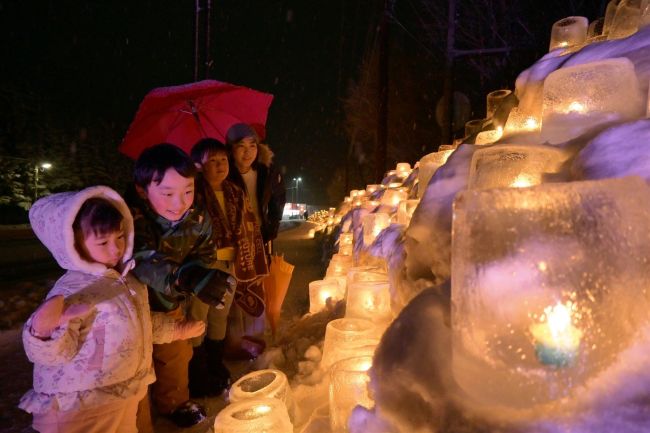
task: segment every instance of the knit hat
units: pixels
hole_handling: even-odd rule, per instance
[[[252,137],[259,144],[259,137],[257,133],[254,128],[249,125],[245,123],[238,123],[231,126],[228,130],[226,136],[226,144],[230,146],[248,137]]]

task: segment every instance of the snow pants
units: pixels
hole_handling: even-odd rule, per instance
[[[191,342],[187,340],[178,340],[170,343],[153,345],[153,359],[155,372],[157,380],[151,385],[151,395],[152,401],[158,413],[165,415],[169,414],[182,404],[189,400],[188,375],[188,366],[193,352]],[[183,310],[179,308],[166,314],[180,321],[184,316]]]
[[[41,433],[137,433],[136,420],[136,415],[142,396],[138,395],[127,399],[99,406],[81,410],[61,411],[51,411],[44,414],[34,414],[33,429]]]

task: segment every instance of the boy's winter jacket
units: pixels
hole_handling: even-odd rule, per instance
[[[57,328],[49,339],[40,339],[31,334],[32,315],[23,328],[23,343],[28,357],[34,364],[33,388],[21,400],[20,407],[31,413],[44,413],[50,410],[65,411],[86,408],[140,395],[145,392],[146,386],[155,380],[151,359],[152,343],[165,343],[174,340],[175,322],[161,314],[150,316],[147,291],[144,285],[128,273],[133,244],[133,221],[126,205],[118,193],[107,187],[97,186],[80,191],[52,195],[37,201],[30,211],[30,219],[34,232],[67,272],[59,279],[47,296],[64,295],[66,305],[85,304],[91,307],[87,314]],[[82,204],[91,197],[100,197],[108,200],[121,212],[127,242],[122,273],[98,263],[91,263],[83,259],[75,248],[72,224]]]
[[[212,221],[208,212],[202,206],[194,205],[180,221],[172,222],[158,215],[152,210],[147,201],[139,197],[133,188],[125,196],[132,213],[135,227],[134,254],[136,265],[133,272],[149,289],[151,311],[167,312],[178,308],[180,299],[187,293],[199,294],[204,300],[216,300],[212,304],[218,303],[234,281],[229,282],[228,275],[219,270],[215,269],[217,261],[216,247],[212,234]]]

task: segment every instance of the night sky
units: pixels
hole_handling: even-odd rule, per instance
[[[143,97],[151,88],[193,82],[194,66],[194,0],[127,1],[58,1],[0,1],[0,23],[2,27],[0,101],[2,154],[26,157],[22,142],[38,141],[60,130],[58,141],[73,140],[77,149],[94,135],[107,142],[106,149],[116,150]],[[287,178],[301,176],[309,201],[324,204],[342,198],[344,184],[340,180],[334,193],[327,194],[328,185],[341,173],[349,152],[343,100],[350,94],[351,84],[362,81],[364,55],[373,54],[381,0],[286,0],[214,0],[212,7],[212,67],[207,77],[258,89],[275,95],[267,126],[267,140]],[[430,21],[422,12],[424,6],[446,2],[397,1],[391,26],[391,101],[399,118],[388,122],[413,133],[413,141],[422,141],[409,156],[437,150],[438,127],[435,123],[435,103],[439,95],[441,56],[431,36],[427,38],[421,27]],[[595,19],[602,2],[568,2],[572,11],[554,10],[552,0],[541,13],[538,2],[517,9],[524,19],[539,21],[533,32],[546,34],[526,36],[526,49],[487,65],[497,72],[491,77],[469,80],[474,72],[466,65],[459,65],[456,83],[471,98],[474,112],[482,110],[480,99],[496,86],[513,85],[517,73],[544,52],[552,22],[572,12]],[[347,188],[364,187],[349,179]],[[405,134],[400,131],[393,141],[404,140]],[[390,165],[400,156],[388,156]],[[42,145],[39,152],[47,154],[47,145]],[[358,183],[377,180],[356,178]]]

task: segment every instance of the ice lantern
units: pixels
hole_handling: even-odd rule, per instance
[[[632,349],[639,332],[650,323],[650,295],[648,290],[650,249],[650,188],[640,177],[606,180],[545,184],[529,188],[467,190],[460,193],[454,203],[452,235],[452,365],[454,378],[466,395],[478,405],[525,417],[542,409],[549,415],[559,411],[563,397],[571,399],[589,384],[597,382],[610,371],[622,368],[621,352]]]
[[[626,58],[613,58],[600,61],[561,68],[548,75],[544,82],[541,136],[552,144],[558,144],[579,136],[594,127],[613,122],[636,119],[643,116],[645,111],[645,95],[642,95],[633,64]]]
[[[341,287],[338,280],[334,278],[327,278],[323,280],[316,280],[309,283],[310,313],[316,313],[322,310],[326,306],[327,300],[331,298],[334,302],[343,299],[345,295],[345,287]]]
[[[505,89],[500,89],[488,93],[486,100],[486,118],[492,118],[503,101],[507,97],[512,93],[511,90]]]
[[[330,374],[329,395],[330,425],[332,433],[348,432],[348,420],[355,406],[360,405],[368,409],[373,406],[373,401],[370,396],[368,390],[369,377],[368,371],[372,365],[372,357],[368,356],[362,356],[341,360],[333,365]]]
[[[370,246],[381,231],[388,227],[390,224],[390,215],[378,212],[379,213],[374,213],[364,216],[362,220],[363,230],[363,241],[366,246]],[[391,191],[389,189],[385,192]]]
[[[344,232],[339,235],[339,254],[345,255],[347,256],[351,256],[353,251],[353,232]]]
[[[496,145],[488,148],[476,150],[472,158],[468,188],[492,188],[527,187],[551,181],[557,182],[562,180],[560,173],[562,166],[569,157],[570,153],[552,146],[536,145],[519,146],[515,145]]]
[[[243,400],[229,405],[222,409],[217,416],[214,423],[214,433],[293,433],[293,426],[291,422],[286,408],[283,402],[274,398],[269,398],[265,399],[255,399]]]
[[[570,16],[562,19],[554,23],[551,30],[551,35],[549,48],[549,52],[559,48],[564,49],[570,48],[585,42],[587,36],[588,24],[587,18],[580,16]]]
[[[385,206],[394,207],[398,205],[400,201],[408,198],[408,192],[404,189],[400,188],[398,189],[386,189],[381,199],[381,204]]]
[[[409,225],[411,218],[420,201],[421,200],[415,199],[408,200],[403,200],[399,203],[398,207],[397,216],[397,223],[407,226]]]
[[[348,289],[345,318],[358,318],[367,319],[377,324],[384,324],[388,322],[392,319],[392,315],[390,303],[390,294],[388,281],[358,281],[351,284]]]
[[[426,155],[419,160],[418,185],[418,197],[422,198],[430,180],[438,169],[445,164],[450,155],[456,150],[454,149],[449,149],[447,150],[443,150]]]
[[[293,412],[293,403],[291,391],[286,375],[282,371],[271,369],[265,369],[252,372],[242,377],[234,383],[230,389],[228,397],[231,403],[246,400],[264,398],[274,398],[283,402],[289,413]]]
[[[363,319],[353,318],[344,318],[330,321],[326,327],[325,336],[323,346],[323,354],[321,362],[321,367],[326,370],[330,368],[334,363],[342,359],[365,355],[372,355],[379,342],[378,337],[379,330],[371,321]]]

